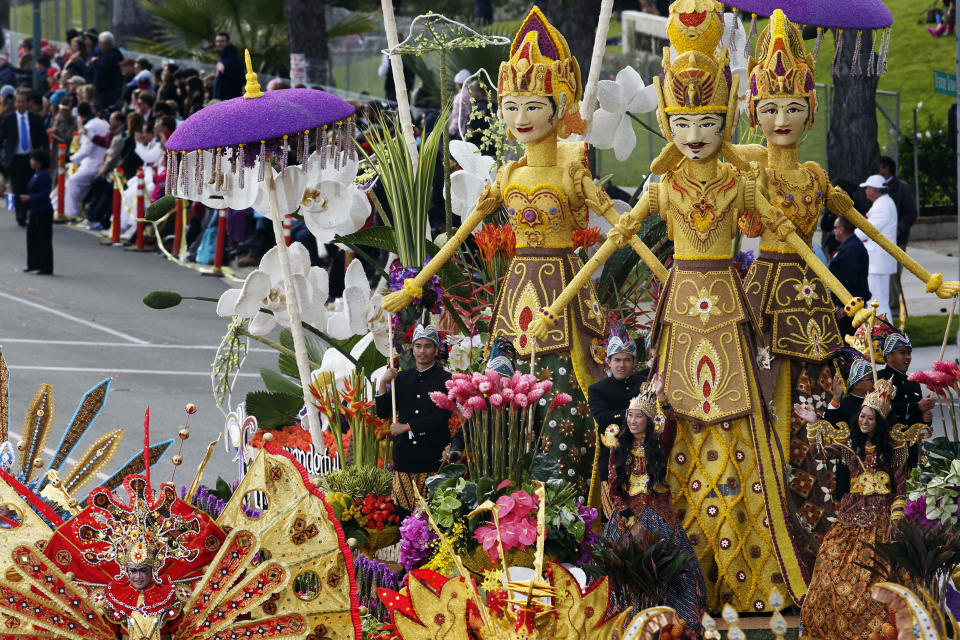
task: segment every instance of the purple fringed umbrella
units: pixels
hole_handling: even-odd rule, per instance
[[[869,39],[870,51],[864,51],[864,57],[868,56],[866,71],[867,75],[881,75],[885,72],[890,43],[890,28],[893,20],[891,12],[881,0],[844,0],[840,9],[836,0],[798,0],[794,2],[784,2],[780,0],[734,0],[725,4],[742,12],[745,16],[751,14],[751,24],[747,39],[747,49],[751,50],[753,36],[756,32],[756,16],[770,16],[776,8],[782,10],[790,21],[798,25],[807,25],[817,27],[817,39],[813,54],[816,59],[825,29],[857,30],[857,37],[851,73],[860,73],[860,52],[864,36]],[[834,67],[841,50],[839,33],[838,46],[835,52]]]
[[[167,140],[167,192],[185,198],[203,201],[207,206],[242,208],[251,207],[262,187],[272,216],[297,363],[311,435],[318,446],[322,443],[319,418],[312,400],[309,362],[296,291],[291,281],[289,260],[278,205],[276,180],[285,174],[291,149],[296,149],[295,160],[305,172],[310,156],[310,136],[313,134],[322,167],[329,155],[338,164],[344,154],[353,158],[354,108],[344,100],[319,90],[291,89],[262,93],[252,68],[249,50],[246,54],[247,82],[243,96],[206,107],[188,118]],[[257,168],[256,176],[246,176],[247,168]],[[302,192],[294,196],[298,203],[302,197]],[[274,177],[274,164],[281,175]]]
[[[892,26],[892,14],[881,0],[845,0],[840,8],[835,0],[803,0],[792,2],[785,2],[781,0],[735,0],[724,3],[739,10],[745,14],[754,14],[767,17],[771,15],[775,9],[781,9],[790,21],[799,25],[807,25],[828,28],[868,30],[883,29]]]

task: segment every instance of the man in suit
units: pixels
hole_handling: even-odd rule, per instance
[[[241,96],[243,92],[245,73],[243,60],[237,47],[231,43],[229,34],[225,32],[216,33],[215,46],[219,54],[219,58],[217,63],[212,93],[212,97],[219,100],[227,100]]]
[[[896,163],[890,156],[880,156],[878,174],[884,178],[888,194],[895,203],[898,217],[897,222],[897,245],[904,249],[909,241],[910,230],[917,218],[918,213],[914,196],[909,184],[897,176],[897,168]]]
[[[0,123],[0,159],[10,180],[15,198],[15,213],[17,222],[22,228],[27,225],[28,202],[20,200],[21,195],[26,193],[27,184],[33,175],[33,171],[30,167],[29,154],[34,149],[48,149],[49,145],[41,116],[27,109],[30,90],[26,88],[16,89],[14,100],[14,110],[4,115]]]
[[[854,234],[855,228],[851,222],[843,217],[835,217],[833,224],[833,236],[838,245],[829,262],[829,269],[852,295],[866,300],[870,300],[870,291],[867,280],[868,272],[869,256],[865,247],[858,237]],[[844,315],[838,322],[839,327],[843,333],[853,333],[852,321]],[[834,295],[834,302],[838,305],[842,304]]]
[[[392,419],[393,415],[388,384],[394,383],[396,391],[396,421],[391,423],[390,432],[393,438],[393,499],[399,513],[412,511],[416,508],[414,485],[424,496],[426,479],[437,472],[443,461],[444,451],[451,442],[449,423],[451,412],[440,408],[430,399],[429,393],[433,391],[446,392],[445,382],[453,377],[435,361],[441,341],[435,327],[418,324],[414,332],[412,342],[415,368],[399,371],[389,366],[380,381],[376,398],[376,415],[382,419]]]

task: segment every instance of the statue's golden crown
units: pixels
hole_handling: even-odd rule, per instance
[[[664,50],[663,109],[668,114],[679,112],[692,113],[724,113],[728,110],[731,80],[731,73],[729,69],[729,54],[725,46],[717,55],[716,50],[723,33],[722,5],[715,0],[678,0],[671,5],[667,32],[671,43],[680,55],[671,61],[669,48]]]
[[[579,114],[579,104],[582,94],[581,72],[578,62],[571,54],[565,38],[552,26],[538,7],[534,6],[526,16],[512,43],[510,59],[501,63],[498,80],[498,92],[500,101],[507,96],[545,96],[553,98],[558,109],[561,101],[566,104],[566,110],[561,137],[570,133],[583,133],[585,128]]]
[[[750,93],[748,107],[752,125],[757,126],[756,107],[759,100],[775,98],[806,98],[809,105],[809,123],[813,122],[817,101],[814,77],[815,67],[814,57],[806,52],[800,31],[785,15],[781,10],[777,9],[771,16],[769,23],[758,38],[755,57],[751,57],[748,66]]]

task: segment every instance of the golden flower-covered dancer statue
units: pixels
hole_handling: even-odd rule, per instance
[[[697,553],[706,578],[708,606],[715,609],[727,601],[741,611],[762,611],[771,587],[784,585],[795,601],[805,595],[805,578],[795,549],[785,499],[788,480],[758,383],[761,376],[757,325],[732,262],[732,243],[747,212],[757,212],[784,240],[802,244],[791,223],[763,198],[755,169],[745,164],[729,140],[736,127],[738,79],[730,73],[728,50],[716,51],[722,32],[721,4],[713,0],[679,0],[671,5],[668,35],[679,54],[674,60],[665,49],[663,81],[655,77],[659,101],[658,118],[668,143],[650,169],[663,179],[651,187],[633,210],[620,218],[605,243],[554,304],[531,324],[535,336],[549,329],[571,295],[652,212],[662,215],[674,245],[674,262],[657,308],[653,340],[657,347],[657,370],[664,376],[666,398],[679,417],[677,439],[669,460],[668,477],[679,517]],[[848,312],[859,320],[869,315],[860,299],[849,301]],[[719,162],[721,152],[728,162]]]
[[[562,36],[535,6],[527,15],[511,46],[511,58],[501,64],[498,83],[499,104],[510,138],[520,140],[526,149],[524,157],[501,168],[494,183],[486,188],[466,222],[416,277],[406,280],[404,289],[384,297],[383,308],[393,313],[404,309],[486,216],[504,205],[517,239],[516,250],[496,298],[490,336],[511,340],[519,356],[529,356],[535,347],[539,376],[553,378],[555,392],[569,392],[574,398],[563,418],[551,422],[543,437],[544,449],[556,456],[565,478],[577,485],[582,496],[587,497],[595,453],[596,430],[584,397],[588,386],[604,375],[600,364],[591,356],[592,346],[605,336],[605,318],[591,283],[581,283],[572,299],[561,308],[566,311],[558,324],[539,337],[534,347],[527,328],[540,310],[549,305],[584,265],[573,250],[573,232],[587,227],[588,208],[616,222],[617,217],[609,197],[595,186],[587,166],[584,143],[557,141],[584,128],[578,112],[582,89],[579,66]],[[638,239],[630,243],[658,274],[666,270]]]
[[[748,235],[761,237],[759,256],[751,265],[744,282],[745,295],[760,325],[763,347],[770,351],[771,369],[760,378],[764,397],[772,403],[778,437],[793,468],[788,497],[803,539],[799,542],[806,566],[811,569],[816,550],[829,525],[832,508],[819,488],[830,484],[829,472],[808,457],[802,421],[792,417],[792,405],[799,402],[816,407],[830,390],[833,372],[826,361],[830,353],[844,344],[827,287],[838,293],[842,288],[838,283],[819,277],[791,243],[781,238],[775,225],[765,225],[758,216],[745,218],[743,228]],[[758,162],[764,170],[762,181],[767,200],[779,210],[779,218],[791,222],[803,242],[809,246],[823,206],[849,219],[874,239],[886,238],[853,209],[849,197],[838,187],[832,187],[825,171],[814,162],[799,163],[797,155],[798,142],[814,118],[817,105],[813,56],[805,51],[802,35],[780,10],[775,10],[757,42],[755,56],[750,59],[748,110],[752,125],[761,129],[768,144],[737,147],[742,156]],[[930,275],[894,245],[898,259],[907,258],[913,271],[941,296],[955,296],[957,283],[943,282],[939,275]]]

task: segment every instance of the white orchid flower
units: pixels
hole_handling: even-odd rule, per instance
[[[598,98],[601,106],[594,113],[587,140],[599,149],[614,149],[617,160],[623,162],[630,156],[636,144],[636,136],[629,113],[647,113],[657,108],[657,96],[653,85],[646,85],[638,72],[628,65],[618,72],[615,80],[601,80],[598,84]]]
[[[271,167],[266,168],[273,172],[278,212],[281,217],[294,213],[300,206],[300,202],[307,184],[308,176],[306,172],[301,171],[299,167],[290,167],[280,173]],[[257,190],[256,200],[252,205],[254,209],[263,214],[269,216],[271,211],[269,197],[269,192],[265,187]],[[256,181],[256,174],[252,177]]]
[[[346,271],[344,292],[342,299],[342,307],[330,314],[327,331],[333,339],[344,340],[356,335],[372,334],[378,351],[385,356],[389,354],[388,345],[389,336],[388,329],[389,316],[382,308],[382,295],[371,290],[361,263],[357,260],[352,260]]]
[[[477,334],[471,338],[463,335],[457,335],[448,340],[450,345],[447,363],[449,369],[459,372],[465,372],[469,370],[474,362],[478,360],[481,356],[484,344],[483,335]]]
[[[240,316],[251,320],[248,330],[255,335],[266,335],[278,324],[287,327],[291,325],[286,306],[286,292],[277,247],[273,247],[262,258],[259,267],[248,275],[240,289],[227,289],[221,296],[217,305],[217,313],[222,317]],[[316,300],[320,305],[326,303],[325,278],[311,268],[309,253],[301,243],[295,242],[288,249],[290,268],[290,281],[297,295],[301,315],[316,319],[318,312],[311,308]],[[270,310],[272,314],[261,312],[261,307]]]
[[[318,151],[310,155],[309,168],[305,175],[304,189],[300,193],[298,204],[308,230],[316,237],[319,244],[329,243],[338,235],[347,235],[362,228],[370,214],[371,206],[366,196],[354,183],[359,167],[358,159],[345,158],[339,164],[334,162],[332,148],[326,150],[327,156],[326,161],[321,169],[321,157]]]
[[[368,333],[350,349],[350,359],[335,347],[327,348],[321,360],[320,368],[311,372],[311,377],[314,382],[323,374],[332,374],[340,392],[346,392],[345,381],[356,371],[357,367],[351,359],[359,361],[372,343],[374,343],[373,333]],[[369,397],[373,396],[374,387],[386,371],[386,364],[372,372],[365,372],[367,392]]]
[[[738,15],[730,12],[723,14],[724,26],[724,33],[718,46],[718,52],[721,47],[726,46],[730,55],[730,67],[732,75],[740,77],[738,93],[741,98],[747,95],[749,83],[747,72],[751,52],[747,48],[747,34]],[[746,111],[746,101],[742,100],[738,102],[741,112]]]
[[[477,146],[469,142],[461,140],[450,141],[450,154],[454,158],[461,168],[451,174],[451,209],[464,220],[469,216],[486,186],[494,181],[496,177],[495,162],[494,158],[482,154]]]

